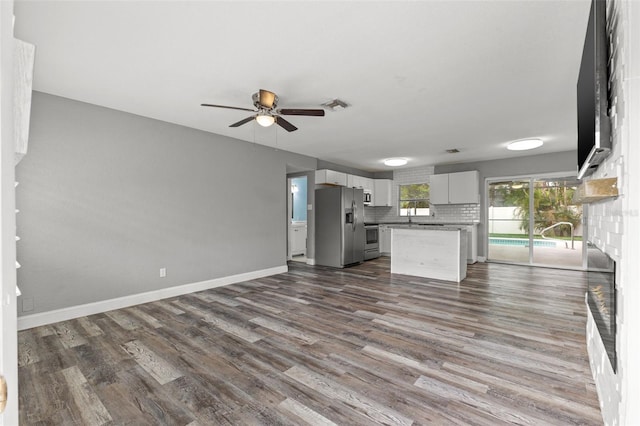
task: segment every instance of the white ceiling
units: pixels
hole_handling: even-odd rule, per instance
[[[505,149],[507,141],[540,136],[546,143],[530,155],[576,149],[575,89],[590,0],[468,1],[318,1],[278,2],[214,1],[47,1],[17,0],[15,6],[15,36],[37,45],[34,85],[35,90],[271,146],[370,171],[388,170],[380,160],[397,155],[411,160],[407,167],[520,156]],[[252,123],[234,129],[227,126],[251,114],[247,112],[200,107],[201,102],[252,108],[251,94],[262,88],[278,93],[281,108],[315,108],[337,97],[351,105],[348,109],[335,112],[328,110],[324,118],[287,116],[300,130],[288,133],[277,126],[262,128]],[[447,148],[459,148],[459,154],[445,154]]]

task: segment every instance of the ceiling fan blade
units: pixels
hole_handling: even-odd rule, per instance
[[[247,123],[253,120],[254,120],[255,116],[250,116],[240,121],[230,125],[229,127],[238,127]]]
[[[326,112],[322,109],[282,109],[278,111],[281,114],[286,115],[309,116],[324,116]]]
[[[283,118],[278,116],[277,116],[275,121],[279,126],[290,132],[297,130],[297,127],[296,127],[292,124]]]
[[[269,109],[273,107],[274,102],[275,98],[275,93],[265,90],[261,89],[259,91],[259,103],[264,107]]]
[[[222,108],[247,111],[253,112],[257,112],[255,110],[251,109],[243,108],[239,107],[227,106],[222,105],[206,104],[201,104],[201,106],[210,107]]]

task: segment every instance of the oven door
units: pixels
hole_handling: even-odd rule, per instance
[[[376,225],[365,226],[365,248],[364,259],[369,260],[377,258],[380,256],[379,247],[379,227]]]
[[[379,240],[379,230],[378,226],[365,226],[365,233],[366,237],[365,244],[365,249],[370,248],[375,245],[377,248]]]

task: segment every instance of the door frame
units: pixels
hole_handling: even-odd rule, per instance
[[[17,348],[16,244],[15,191],[15,152],[13,126],[13,71],[13,52],[14,48],[13,27],[13,0],[0,1],[0,75],[2,91],[0,91],[0,232],[0,270],[1,276],[0,289],[0,373],[5,377],[8,388],[7,404],[4,413],[0,415],[0,426],[18,424],[18,381]]]
[[[291,238],[293,209],[293,201],[291,187],[292,189],[292,180],[296,178],[305,177],[307,181],[307,197],[306,201],[307,205],[310,205],[309,184],[309,177],[307,172],[298,172],[294,173],[287,174],[287,184],[286,188],[287,194],[287,205],[286,212],[287,216],[286,237],[287,241],[286,260],[292,260]],[[306,239],[307,243],[309,241],[310,224],[309,215],[314,212],[307,209],[307,214]],[[312,264],[309,258],[309,249],[308,244],[305,256],[307,257],[307,263]]]
[[[536,180],[541,179],[573,177],[577,176],[576,171],[565,171],[567,172],[531,173],[520,175],[515,175],[492,177],[486,177],[484,181],[484,218],[483,225],[486,230],[483,243],[486,262],[503,263],[541,267],[558,268],[572,270],[586,270],[586,242],[588,238],[588,227],[586,226],[587,212],[588,209],[583,208],[582,216],[583,240],[581,257],[583,265],[579,268],[571,267],[561,267],[553,265],[549,265],[537,264],[533,262],[534,215],[529,213],[529,251],[527,263],[510,262],[497,260],[493,260],[489,258],[489,240],[490,236],[489,229],[489,187],[491,183],[512,180],[528,180],[530,188],[534,188],[534,184]],[[534,207],[534,202],[533,197],[529,196],[529,211],[532,212]]]

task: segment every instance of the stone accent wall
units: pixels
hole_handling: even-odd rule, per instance
[[[640,150],[638,146],[640,134],[639,118],[640,106],[640,56],[637,52],[640,48],[640,6],[631,1],[607,0],[607,19],[610,32],[610,51],[611,99],[610,112],[612,127],[613,149],[611,154],[590,179],[617,177],[620,196],[615,199],[585,205],[588,215],[587,223],[589,239],[616,261],[617,311],[616,317],[617,337],[617,373],[613,372],[593,318],[589,312],[586,330],[587,344],[590,362],[599,397],[603,420],[606,425],[639,424],[640,417],[638,381],[640,377],[639,360],[640,345],[637,338],[640,317],[638,313],[640,269],[638,259],[640,255],[639,195],[638,184],[640,177]]]

